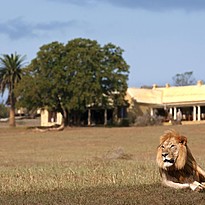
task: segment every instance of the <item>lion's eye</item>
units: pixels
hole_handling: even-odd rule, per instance
[[[161,147],[163,150],[165,148],[162,144]]]
[[[174,148],[175,146],[176,145],[171,145],[171,148]]]

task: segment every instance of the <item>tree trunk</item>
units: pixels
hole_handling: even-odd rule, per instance
[[[10,114],[9,118],[10,116],[9,121],[9,126],[14,127],[16,126],[15,119],[15,98],[13,90],[13,86],[11,86],[10,95]]]
[[[69,110],[64,109],[63,114],[64,112],[63,116],[64,114],[64,125],[66,126],[70,126],[70,120],[69,116],[70,118],[68,111]]]
[[[11,106],[10,111],[9,124],[9,126],[14,127],[16,126],[15,119],[15,107]]]
[[[117,124],[118,122],[118,115],[117,117],[118,112],[117,107],[114,107],[113,114],[113,118],[112,116],[114,124]]]
[[[62,118],[61,127],[63,127],[64,128],[66,124],[67,120],[67,112],[65,108],[63,106],[62,108],[63,112],[60,114],[62,114]]]

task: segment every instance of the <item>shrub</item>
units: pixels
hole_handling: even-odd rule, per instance
[[[152,116],[148,113],[146,114],[145,114],[142,116],[137,117],[134,125],[137,126],[149,126],[158,125],[162,125],[163,119],[163,117],[162,116],[158,116],[156,115]]]
[[[2,103],[0,105],[0,118],[7,118],[9,116],[9,112],[7,107]]]
[[[128,118],[125,118],[121,119],[121,120],[119,125],[123,127],[129,127],[129,125],[130,123]]]

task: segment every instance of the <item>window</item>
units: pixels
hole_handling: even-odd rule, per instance
[[[48,122],[57,122],[57,113],[53,111],[49,111],[48,114]]]

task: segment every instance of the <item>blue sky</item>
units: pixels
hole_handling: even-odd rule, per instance
[[[36,56],[40,46],[54,41],[58,41],[64,43],[75,38],[81,37],[96,40],[102,45],[110,42],[124,49],[124,58],[130,66],[129,87],[139,87],[145,85],[151,85],[155,83],[162,85],[166,83],[173,84],[172,77],[178,73],[182,73],[188,71],[193,71],[196,80],[200,79],[205,80],[205,29],[204,25],[205,19],[205,0],[20,0],[16,1],[12,0],[8,0],[1,3],[0,22],[0,54],[8,54],[16,52],[22,55],[26,55],[28,62]]]

